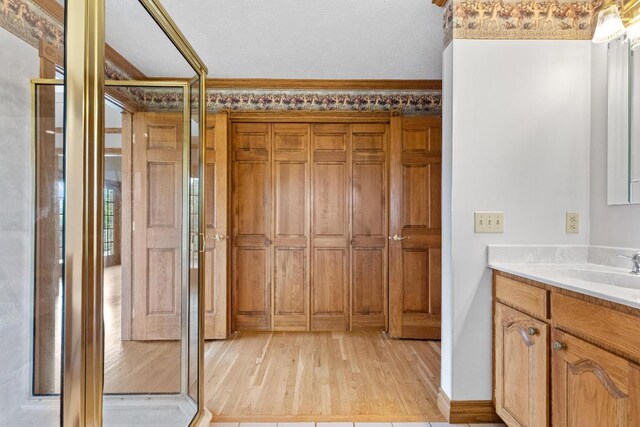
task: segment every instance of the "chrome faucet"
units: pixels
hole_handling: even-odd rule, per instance
[[[635,252],[632,256],[621,255],[621,254],[617,256],[619,257],[627,259],[628,259],[633,263],[633,267],[631,272],[629,273],[636,275],[640,275],[640,251]]]

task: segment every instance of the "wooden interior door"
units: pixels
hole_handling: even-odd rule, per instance
[[[132,169],[133,183],[133,203],[132,246],[133,266],[131,287],[133,299],[132,322],[132,340],[167,340],[180,338],[181,315],[182,203],[183,149],[183,118],[181,114],[165,113],[136,113],[134,117],[134,136]]]
[[[272,178],[273,215],[272,230],[273,239],[271,256],[273,261],[272,280],[272,298],[272,330],[292,330],[305,331],[309,329],[309,236],[310,220],[309,211],[310,205],[309,186],[309,154],[310,128],[308,124],[277,124],[271,124],[273,145]]]
[[[348,191],[350,184],[350,176],[349,172],[351,139],[350,134],[350,126],[346,124],[314,124],[312,135],[312,166],[311,247],[312,253],[311,330],[317,331],[321,330],[338,331],[349,329],[349,248],[350,228],[349,224],[350,202]]]
[[[390,189],[391,199],[390,209],[389,294],[390,333],[392,337],[405,338],[440,339],[441,287],[441,118],[430,116],[420,117],[393,117],[391,123]]]
[[[388,126],[384,124],[353,124],[351,128],[351,233],[350,246],[351,268],[351,330],[366,329],[387,330],[387,273],[387,236],[388,232],[387,215],[387,174]]]
[[[552,400],[553,416],[552,425],[558,427],[628,427],[640,425],[640,366],[563,332],[552,329],[552,340],[554,346],[552,357]]]
[[[233,123],[231,132],[233,161],[232,195],[234,217],[232,231],[233,245],[232,266],[234,274],[233,283],[233,318],[235,330],[271,330],[271,242],[272,238],[271,213],[271,140],[270,125],[265,123]]]
[[[547,427],[549,423],[549,326],[529,316],[498,303],[495,307],[494,337],[495,341],[495,400],[496,412],[510,427]]]
[[[227,218],[228,204],[228,126],[228,117],[226,113],[208,115],[206,129],[205,166],[205,193],[204,197],[206,217],[205,276],[205,339],[226,339],[228,332],[228,287],[227,283],[228,269],[227,257],[228,251],[228,222]]]

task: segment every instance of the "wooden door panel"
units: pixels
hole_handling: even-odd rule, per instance
[[[268,236],[269,225],[266,221],[267,215],[267,202],[269,195],[269,165],[264,163],[244,162],[237,165],[236,182],[236,187],[238,196],[237,227],[237,236]]]
[[[348,329],[348,301],[349,297],[348,280],[348,261],[346,248],[315,248],[313,260],[314,266],[314,276],[312,280],[313,286],[312,331],[339,331]]]
[[[233,172],[233,206],[232,210],[234,214],[232,231],[233,241],[233,254],[232,265],[234,277],[233,292],[233,325],[236,330],[269,330],[271,326],[271,169],[271,125],[259,123],[239,123],[233,125],[231,133],[231,143],[234,163]]]
[[[631,362],[558,330],[552,329],[552,341],[563,344],[563,349],[553,350],[552,361],[552,391],[553,425],[561,427],[576,427],[605,426],[628,427],[640,425],[640,367]]]
[[[343,237],[347,233],[346,202],[346,190],[345,186],[346,178],[346,163],[314,163],[314,194],[313,229],[313,237]]]
[[[352,202],[351,223],[351,330],[366,329],[386,330],[387,325],[387,246],[388,242],[387,203],[387,174],[388,126],[384,124],[355,124],[351,126],[352,136],[351,169],[351,198]]]
[[[133,298],[131,328],[133,340],[167,340],[180,338],[181,320],[182,219],[181,215],[182,205],[183,130],[182,115],[169,113],[137,113],[133,119],[134,139],[140,143],[134,144],[131,164],[133,181],[132,200],[133,223],[132,228],[132,249],[133,256],[131,290]]]
[[[310,195],[309,163],[310,143],[310,130],[308,124],[272,124],[273,152],[273,180],[272,187],[274,204],[273,215],[273,237],[272,254],[274,261],[273,282],[273,330],[309,330],[309,263]]]
[[[348,192],[350,185],[349,169],[350,151],[350,126],[335,124],[315,124],[312,131],[312,167],[311,241],[312,261],[311,322],[311,330],[349,330],[349,255],[348,248],[350,236],[349,217],[350,202]]]
[[[393,145],[391,149],[390,174],[391,189],[390,220],[390,237],[397,235],[401,241],[391,240],[390,247],[389,270],[390,332],[393,337],[440,339],[441,281],[441,119],[437,117],[400,117],[392,119],[391,129]]]
[[[549,326],[527,315],[497,303],[495,309],[494,335],[495,339],[495,395],[496,411],[511,427],[547,427],[549,423],[549,336]]]
[[[205,250],[205,339],[226,339],[228,332],[228,293],[227,289],[228,227],[227,215],[228,207],[228,177],[227,173],[228,165],[227,123],[228,119],[227,114],[213,114],[207,116],[204,177],[205,183],[205,192],[204,196],[205,210],[206,243]]]
[[[267,285],[269,280],[269,248],[241,248],[236,249],[235,257],[236,267],[235,310],[235,325],[238,330],[270,330],[270,318],[269,289]]]
[[[307,210],[307,162],[276,161],[274,169],[275,213],[274,211],[275,225],[275,237],[305,237],[307,229],[307,220],[306,216]]]

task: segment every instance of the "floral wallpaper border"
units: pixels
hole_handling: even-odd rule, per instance
[[[527,0],[517,1],[495,0],[450,0],[444,9],[443,22],[445,37],[445,48],[452,39],[512,39],[586,40],[591,39],[593,18],[601,1],[591,0]]]

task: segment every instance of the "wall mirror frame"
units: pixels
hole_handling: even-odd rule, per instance
[[[640,204],[640,43],[633,43],[626,35],[609,43],[607,55],[607,199],[608,205]]]
[[[65,161],[64,220],[64,323],[63,378],[61,392],[61,424],[65,426],[99,426],[103,424],[104,336],[103,321],[103,198],[105,87],[109,82],[105,82],[105,0],[67,0],[65,10],[65,92],[64,157]],[[194,102],[196,130],[199,141],[198,176],[204,176],[204,161],[206,106],[206,82],[207,68],[159,2],[155,0],[138,0],[194,70],[196,75],[191,82],[182,82],[189,101]],[[197,412],[188,425],[197,425],[203,420],[205,412],[203,379],[204,333],[204,305],[199,303],[203,299],[204,268],[197,270],[196,286],[189,286],[190,300],[196,300],[197,346]],[[204,266],[204,221],[198,221],[197,231],[186,229],[199,264]],[[199,218],[204,217],[205,204],[198,200],[197,209]],[[198,179],[198,198],[204,194],[204,179]],[[149,82],[150,86],[157,86],[159,82]],[[185,386],[187,396],[191,394]]]

